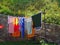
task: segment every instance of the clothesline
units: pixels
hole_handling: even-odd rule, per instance
[[[7,20],[8,24],[7,22],[8,26],[8,32],[12,34],[13,37],[17,37],[21,36],[23,39],[25,35],[25,30],[27,34],[27,37],[33,37],[35,33],[35,32],[34,28],[39,29],[41,26],[41,13],[39,13],[35,15],[28,18],[25,17],[21,17],[17,16],[19,17],[13,16],[11,16],[7,15],[9,16],[5,15],[1,15],[0,16],[3,16],[3,17],[5,20],[4,16],[7,16],[7,17],[6,21],[8,18],[8,22]],[[33,26],[32,24],[33,21]],[[4,22],[4,21],[3,20],[3,22]]]

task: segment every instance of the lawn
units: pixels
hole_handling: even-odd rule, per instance
[[[4,42],[0,42],[0,45],[58,45],[54,43],[52,43],[48,42],[50,43],[43,42],[43,43],[32,41],[20,41],[14,42],[10,41],[6,41]]]

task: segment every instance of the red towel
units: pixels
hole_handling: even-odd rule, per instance
[[[14,28],[14,32],[19,32],[19,25],[18,24],[16,25],[15,23]]]
[[[19,29],[18,18],[15,18],[14,21],[14,33],[11,35],[14,37],[20,37],[20,33]]]

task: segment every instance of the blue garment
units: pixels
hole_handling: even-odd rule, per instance
[[[24,17],[20,17],[19,20],[20,29],[21,33],[21,37],[24,38],[24,33],[25,35],[24,30],[25,30],[24,23]]]

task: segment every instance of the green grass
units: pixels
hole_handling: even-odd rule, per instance
[[[8,41],[4,42],[0,42],[0,45],[56,45],[58,44],[50,43],[51,42],[47,43],[46,42],[40,43],[34,43],[34,41],[19,41],[15,42]]]

